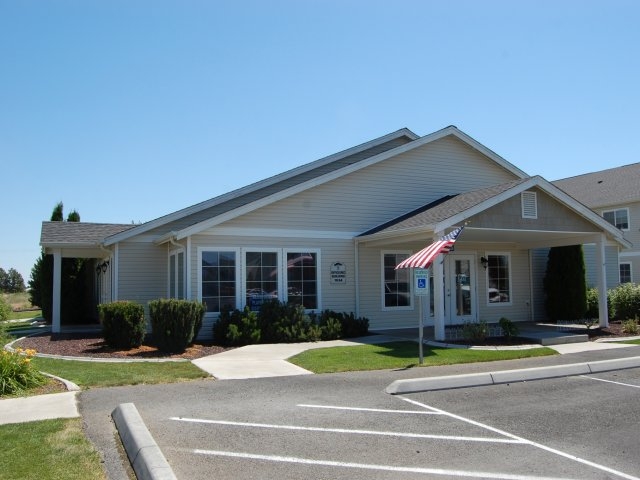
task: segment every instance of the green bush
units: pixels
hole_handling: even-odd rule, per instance
[[[509,319],[505,317],[499,319],[499,324],[503,332],[503,335],[507,338],[517,337],[519,334],[519,329],[517,325]]]
[[[12,310],[8,303],[6,303],[4,299],[0,296],[0,321],[4,321],[8,319],[12,313]]]
[[[29,389],[42,385],[46,382],[46,378],[31,364],[31,358],[37,353],[33,350],[23,350],[19,348],[14,352],[10,352],[3,349],[0,353],[0,395],[9,395],[21,393]]]
[[[624,283],[610,291],[610,303],[611,303],[615,318],[622,320],[635,318],[636,316],[640,316],[640,285],[632,283]]]
[[[335,312],[328,311],[324,311],[321,315],[318,321],[318,325],[321,331],[320,336],[322,340],[333,340],[341,338],[342,332],[342,324],[340,320],[337,316],[333,315]]]
[[[261,332],[258,323],[258,319],[257,312],[251,311],[247,306],[243,311],[237,310],[226,309],[222,311],[219,318],[214,325],[214,340],[218,343],[223,345],[234,346],[259,343],[261,339]]]
[[[462,333],[464,339],[469,342],[474,343],[482,342],[487,338],[488,329],[486,321],[481,320],[476,322],[466,322],[463,324]]]
[[[627,334],[636,335],[640,332],[640,330],[637,319],[633,318],[634,319],[629,319],[622,322],[622,332]]]
[[[356,318],[353,313],[345,314],[347,313],[337,312],[330,310],[325,310],[320,313],[317,323],[324,331],[322,339],[350,338],[368,335],[369,320],[364,317]],[[338,331],[336,323],[337,321],[340,327]]]
[[[289,343],[311,341],[316,341],[320,339],[320,329],[313,323],[308,315],[304,311],[304,306],[291,303],[284,303],[276,299],[265,302],[261,306],[258,316],[258,322],[260,326],[261,336],[262,343]]]
[[[102,304],[98,306],[100,321],[102,325],[102,333],[105,341],[111,348],[126,349],[139,347],[143,342],[145,334],[145,325],[144,310],[143,306],[131,301],[120,301],[112,303]]]
[[[201,327],[205,309],[202,303],[195,301],[172,299],[159,299],[148,302],[154,342],[159,349],[166,352],[175,353],[183,352],[192,342]]]
[[[547,314],[551,320],[573,320],[582,319],[587,308],[587,300],[585,274],[585,266],[582,248],[581,244],[572,246],[554,247],[549,250],[546,271],[543,283],[545,295],[545,306]]]

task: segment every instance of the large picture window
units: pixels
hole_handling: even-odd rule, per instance
[[[246,286],[245,303],[252,310],[259,310],[260,306],[266,301],[272,299],[279,299],[278,269],[278,253],[274,251],[247,251],[245,254],[245,284]]]
[[[287,283],[286,302],[302,305],[307,310],[313,310],[318,308],[318,282],[317,253],[308,252],[288,251],[286,254],[286,279]]]
[[[492,305],[503,304],[511,304],[511,281],[510,256],[507,254],[488,254],[487,275],[487,284],[488,288],[487,293],[487,302]]]
[[[603,212],[603,218],[613,225],[622,230],[629,230],[629,220],[628,209],[624,208],[625,209],[621,209],[606,211]]]
[[[383,304],[384,308],[390,308],[411,307],[411,282],[410,275],[411,269],[402,269],[396,270],[394,267],[411,255],[409,253],[389,252],[383,252]]]
[[[226,308],[236,308],[237,275],[236,274],[236,251],[202,251],[201,256],[201,287],[202,301],[205,303],[207,312],[219,312]]]

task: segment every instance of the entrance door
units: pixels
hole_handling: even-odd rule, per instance
[[[476,298],[475,255],[457,254],[450,253],[446,256],[445,273],[445,291],[447,299],[446,310],[446,315],[448,318],[448,324],[462,324],[462,323],[476,320]]]

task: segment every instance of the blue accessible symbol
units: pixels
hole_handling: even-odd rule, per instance
[[[424,278],[418,278],[418,282],[417,285],[419,289],[425,289],[426,287],[426,279]]]

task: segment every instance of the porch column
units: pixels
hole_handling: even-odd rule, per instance
[[[445,341],[445,296],[443,280],[443,268],[442,255],[438,255],[435,259],[432,265],[434,286],[434,335],[436,341]]]
[[[61,317],[60,319],[61,311],[61,249],[53,249],[53,280],[52,303],[52,333],[60,333],[61,329]]]
[[[608,317],[607,292],[606,275],[605,239],[604,235],[600,234],[599,239],[596,243],[596,267],[599,308],[599,326],[605,328],[609,326]]]

